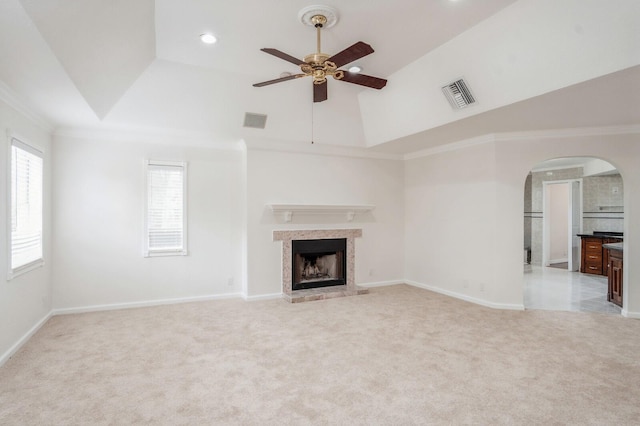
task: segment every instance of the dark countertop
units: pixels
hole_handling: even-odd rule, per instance
[[[623,239],[624,237],[623,233],[617,232],[610,232],[612,233],[594,231],[592,234],[575,234],[579,237],[598,238],[604,239],[607,238],[616,238]]]
[[[623,251],[623,243],[621,242],[619,243],[613,243],[603,244],[603,248],[611,250]]]

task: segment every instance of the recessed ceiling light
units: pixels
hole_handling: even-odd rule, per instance
[[[349,68],[348,71],[352,73],[358,73],[362,71],[362,68],[359,66],[353,66]]]
[[[216,43],[217,39],[215,36],[209,33],[204,33],[206,34],[201,34],[200,37],[201,41],[206,44],[212,44]]]

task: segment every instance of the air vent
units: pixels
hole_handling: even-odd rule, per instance
[[[244,127],[263,129],[265,128],[266,124],[267,115],[262,114],[250,113],[246,112],[244,122]]]
[[[467,85],[463,79],[458,80],[453,82],[442,87],[442,90],[454,110],[461,109],[475,103],[475,99]]]

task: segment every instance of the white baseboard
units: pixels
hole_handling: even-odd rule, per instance
[[[622,309],[621,314],[624,317],[634,319],[640,319],[640,312],[629,311],[626,309]]]
[[[268,300],[279,299],[283,298],[283,293],[273,293],[271,294],[256,295],[254,296],[242,295],[243,299],[246,301],[251,301]]]
[[[566,258],[554,259],[550,259],[546,265],[547,266],[551,265],[552,264],[563,263],[567,263],[568,262],[568,258],[564,257]]]
[[[524,304],[510,304],[496,303],[459,293],[433,286],[409,280],[404,280],[406,284],[421,288],[441,294],[490,308],[505,310],[524,310]]]
[[[230,294],[198,296],[181,298],[163,299],[135,302],[118,303],[114,304],[92,305],[84,307],[53,309],[53,315],[62,315],[71,314],[92,312],[112,310],[136,308],[157,306],[164,305],[184,303],[215,300],[222,300],[236,298],[241,298],[244,296],[240,293],[230,293]]]
[[[6,362],[24,345],[53,315],[52,311],[46,315],[39,321],[26,333],[10,348],[0,357],[0,367]]]
[[[388,286],[394,285],[405,284],[405,280],[393,280],[389,281],[382,281],[376,282],[362,283],[356,284],[361,287],[370,288]]]

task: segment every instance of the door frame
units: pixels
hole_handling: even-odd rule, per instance
[[[550,192],[547,186],[557,184],[569,184],[569,188],[567,200],[568,209],[568,213],[567,254],[569,265],[569,271],[574,271],[578,269],[579,265],[573,265],[573,259],[580,259],[580,244],[574,245],[574,239],[578,238],[572,231],[572,216],[576,208],[573,201],[573,197],[572,184],[577,182],[579,186],[579,200],[577,208],[579,220],[579,233],[581,233],[583,226],[582,221],[583,213],[582,209],[583,203],[583,178],[570,179],[547,181],[542,181],[543,193],[543,200],[542,218],[543,224],[542,247],[542,266],[550,266],[550,239],[551,217],[549,213],[549,200]],[[577,254],[572,253],[574,250],[578,250]]]

